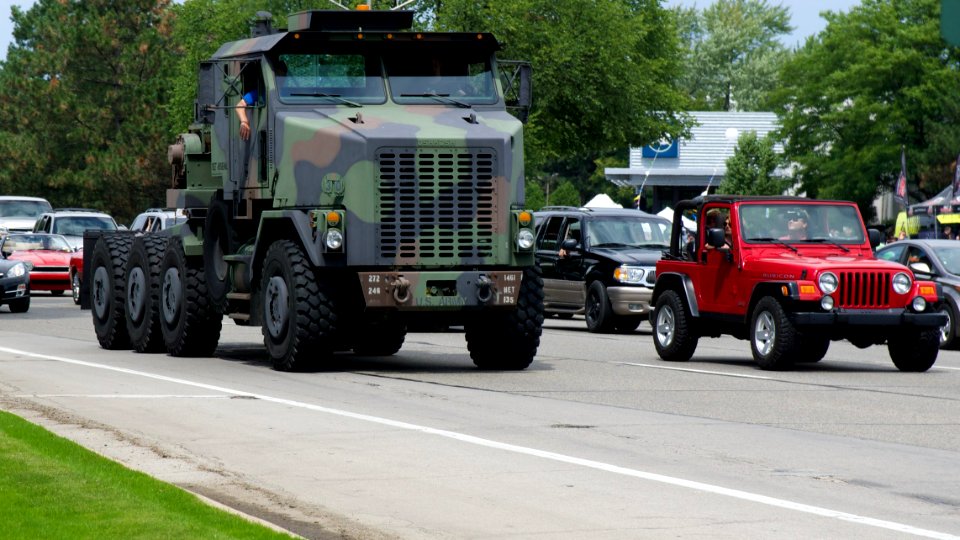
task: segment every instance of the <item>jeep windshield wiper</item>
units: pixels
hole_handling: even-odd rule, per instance
[[[797,253],[800,251],[796,247],[789,243],[779,239],[771,237],[751,237],[746,239],[749,241],[756,242],[770,242],[782,245],[787,247]]]
[[[434,92],[429,93],[411,94],[401,94],[401,97],[427,97],[432,98],[443,103],[452,104],[462,108],[471,108],[471,105],[466,103],[449,97],[449,94],[442,94]]]
[[[331,98],[340,103],[353,107],[358,108],[363,106],[360,104],[346,99],[337,94],[331,94],[316,92],[310,92],[308,93],[291,93],[290,96],[305,97],[314,97]]]
[[[843,245],[831,239],[825,238],[811,238],[807,240],[808,242],[823,243],[828,243],[835,246],[840,248],[846,252],[850,252],[850,249]]]

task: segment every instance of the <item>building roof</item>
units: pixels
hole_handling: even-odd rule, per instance
[[[609,180],[620,185],[642,185],[703,186],[719,184],[726,172],[726,160],[733,155],[739,135],[753,130],[760,138],[779,128],[776,115],[771,112],[690,112],[697,124],[693,127],[689,138],[681,138],[678,142],[677,157],[643,157],[643,148],[630,148],[629,168],[607,168],[604,173]],[[776,143],[774,149],[778,153],[783,151],[782,144]]]

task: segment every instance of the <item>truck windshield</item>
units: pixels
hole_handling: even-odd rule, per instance
[[[458,105],[492,104],[497,102],[497,95],[488,53],[480,51],[465,51],[461,50],[448,52],[438,50],[433,54],[427,53],[413,57],[400,54],[389,54],[384,57],[384,63],[392,97],[395,102],[403,104],[431,104],[444,103]]]
[[[370,54],[320,53],[312,54],[280,54],[276,70],[276,78],[281,100],[285,103],[327,104],[331,103],[352,105],[357,104],[373,104],[385,102],[385,93],[381,73],[379,56]]]
[[[854,205],[842,204],[825,204],[780,203],[776,204],[745,204],[740,207],[739,214],[741,236],[746,243],[792,242],[803,242],[837,244],[863,244],[865,240],[865,233],[859,213]]]

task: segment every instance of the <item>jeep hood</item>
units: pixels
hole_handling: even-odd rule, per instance
[[[847,254],[832,254],[824,256],[817,256],[805,255],[801,246],[801,253],[786,252],[768,256],[747,259],[744,263],[744,269],[756,268],[771,269],[779,267],[786,269],[811,269],[815,271],[836,270],[887,271],[896,270],[905,270],[904,266],[894,262],[883,260],[856,256],[854,252]]]

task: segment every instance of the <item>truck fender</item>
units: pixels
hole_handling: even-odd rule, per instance
[[[684,295],[690,310],[692,317],[699,317],[699,310],[693,283],[689,276],[685,274],[669,272],[658,275],[650,305],[655,306],[660,295],[667,290],[675,290]]]
[[[308,213],[297,210],[263,212],[259,226],[250,268],[250,276],[251,286],[259,281],[260,273],[265,255],[270,246],[277,240],[286,239],[292,240],[300,245],[314,267],[321,266],[320,251],[317,244],[320,240],[315,241]]]

